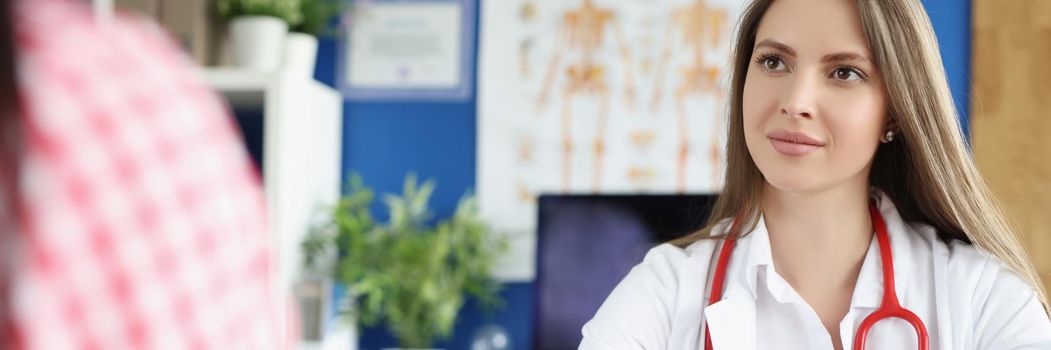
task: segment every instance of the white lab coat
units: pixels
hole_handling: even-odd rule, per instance
[[[757,324],[770,320],[769,312],[757,311],[756,272],[748,268],[750,261],[764,255],[749,251],[757,232],[753,232],[738,241],[728,267],[723,300],[707,307],[709,271],[714,270],[716,240],[701,240],[684,249],[665,244],[652,249],[641,263],[633,268],[608,297],[592,319],[583,327],[581,349],[704,349],[703,319],[708,318],[714,349],[747,350],[763,347],[785,349],[790,347],[770,344],[789,344],[786,338],[829,335],[823,327],[802,327],[795,333],[757,332]],[[915,313],[925,322],[932,349],[1051,349],[1051,321],[1039,302],[1034,291],[997,259],[961,242],[946,243],[938,239],[934,229],[928,225],[904,222],[888,197],[879,193],[878,204],[887,226],[895,268],[895,283],[901,305]],[[857,327],[865,317],[877,308],[882,296],[882,280],[878,249],[874,240],[862,268],[850,312],[840,325],[845,348],[851,348]],[[907,323],[894,318],[878,322],[868,336],[867,349],[911,349],[916,347],[915,331]],[[755,230],[765,230],[765,224],[761,221]],[[725,222],[716,229],[723,230],[728,226]],[[763,254],[769,255],[768,243]]]

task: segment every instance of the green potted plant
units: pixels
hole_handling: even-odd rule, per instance
[[[303,17],[300,6],[300,0],[217,0],[216,4],[219,16],[229,21],[234,58],[239,66],[248,69],[267,72],[271,72],[280,68],[285,46],[285,41],[289,27],[301,24]]]
[[[343,0],[300,0],[300,12],[303,19],[297,24],[292,26],[286,43],[285,70],[290,76],[312,78],[316,61],[319,36],[331,32],[329,22],[343,10]]]
[[[373,199],[373,192],[362,185],[362,180],[357,175],[351,178],[348,192],[341,200],[329,220],[309,234],[303,245],[307,270],[326,275],[347,286],[349,308],[342,310],[360,325],[371,326],[381,322],[398,340],[399,346],[417,348],[430,347],[435,340],[450,337],[458,314],[467,297],[474,297],[486,308],[500,307],[499,284],[490,274],[496,259],[507,247],[507,242],[496,236],[480,218],[476,199],[468,194],[459,203],[454,215],[433,225],[427,225],[431,216],[427,203],[435,187],[431,180],[419,185],[411,174],[406,180],[402,196],[388,194],[383,198],[391,214],[387,223],[376,222],[370,210]]]

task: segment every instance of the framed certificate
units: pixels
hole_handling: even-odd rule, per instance
[[[344,15],[339,61],[337,68],[339,87],[348,100],[467,100],[471,97],[473,78],[473,54],[475,26],[475,0],[371,0],[358,1],[354,11]]]

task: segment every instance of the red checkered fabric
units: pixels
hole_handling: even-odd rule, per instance
[[[17,248],[14,282],[12,319],[17,340],[0,339],[0,347],[40,349],[257,349],[282,348],[281,297],[274,293],[260,181],[223,102],[204,84],[201,73],[160,28],[144,20],[120,15],[111,23],[97,24],[84,4],[57,0],[15,0],[15,20],[26,143],[20,184],[25,211]]]

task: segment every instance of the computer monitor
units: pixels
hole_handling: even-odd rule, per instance
[[[535,349],[576,349],[581,340],[581,327],[592,317],[612,290],[634,265],[638,264],[650,248],[693,231],[703,226],[714,202],[714,195],[544,195],[539,198],[537,242],[536,297],[533,342]]]

